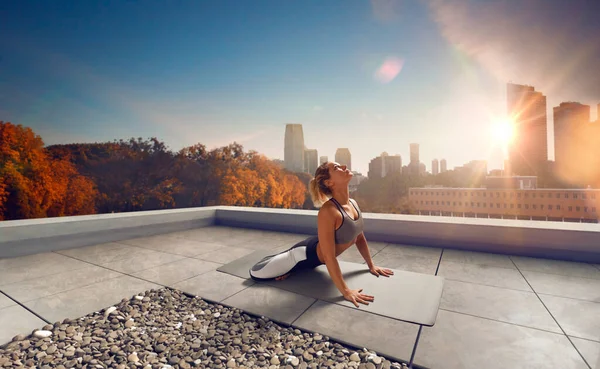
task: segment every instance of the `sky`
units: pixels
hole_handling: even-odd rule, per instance
[[[592,119],[596,119],[596,107],[600,100],[600,2],[592,0],[555,1],[551,0],[421,0],[183,1],[45,1],[13,0],[0,3],[0,120],[31,127],[47,144],[113,141],[117,139],[158,137],[174,150],[201,142],[211,149],[235,142],[273,158],[283,159],[285,124],[303,123],[305,145],[332,159],[338,146],[350,148],[353,169],[367,175],[369,161],[383,152],[402,155],[403,164],[409,161],[409,142],[419,143],[421,160],[430,171],[432,158],[447,159],[449,169],[472,160],[488,160],[488,169],[502,167],[503,152],[491,125],[506,116],[506,82],[531,85],[548,97],[549,159],[553,159],[552,107],[569,100],[592,105]]]

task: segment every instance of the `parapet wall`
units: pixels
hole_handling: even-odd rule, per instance
[[[215,225],[240,227],[292,233],[317,234],[317,210],[302,210],[219,206],[210,207],[52,218],[0,222],[0,257],[11,257],[91,245]],[[486,252],[587,262],[600,263],[600,228],[599,224],[489,219],[416,216],[408,215],[364,213],[365,235],[369,241],[385,242]]]

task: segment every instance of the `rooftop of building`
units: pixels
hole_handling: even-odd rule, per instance
[[[247,312],[285,323],[307,332],[316,332],[357,348],[366,347],[381,356],[398,358],[428,368],[549,368],[600,369],[600,247],[598,226],[583,224],[548,224],[532,221],[476,219],[443,219],[385,214],[364,214],[368,243],[375,263],[382,267],[444,277],[444,288],[436,322],[433,327],[425,327],[314,299],[219,272],[216,268],[257,250],[281,251],[314,232],[316,212],[299,210],[215,207],[5,222],[0,223],[0,230],[6,237],[0,244],[0,255],[15,257],[0,258],[0,346],[18,334],[27,334],[49,323],[86,316],[154,288],[171,288],[225,306],[237,307]],[[360,264],[365,262],[354,246],[340,256],[339,260]],[[562,247],[567,253],[563,259],[558,255]]]

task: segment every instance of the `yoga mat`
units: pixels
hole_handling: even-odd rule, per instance
[[[359,309],[406,322],[428,326],[433,326],[436,320],[442,294],[444,281],[443,277],[393,269],[394,275],[390,277],[377,277],[371,274],[365,265],[361,264],[339,261],[340,268],[347,285],[352,289],[363,289],[362,293],[374,296],[376,300],[367,305],[359,304]],[[353,304],[343,298],[330,277],[325,264],[313,269],[296,272],[283,281],[271,281],[257,282],[314,298],[352,308],[356,308]],[[217,269],[219,271],[240,277],[250,279],[249,270],[254,264],[266,256],[276,254],[271,250],[261,250],[238,259]]]

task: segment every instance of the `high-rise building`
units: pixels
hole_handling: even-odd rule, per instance
[[[419,175],[425,175],[426,173],[426,165],[423,163],[419,163],[418,167],[419,169]]]
[[[411,143],[410,146],[410,161],[409,166],[410,170],[410,174],[414,175],[418,175],[420,172],[419,148],[419,143]]]
[[[582,135],[586,134],[585,129],[590,123],[590,114],[591,110],[589,105],[585,105],[575,102],[563,102],[558,106],[553,108],[554,122],[555,166],[563,172],[567,172],[571,170],[575,170],[578,165],[585,164],[575,154],[582,142]]]
[[[432,174],[435,175],[439,174],[439,163],[437,159],[434,159],[432,162]]]
[[[534,87],[509,83],[507,85],[507,114],[514,123],[515,134],[509,148],[509,156],[513,173],[520,175],[535,175],[540,174],[547,164],[548,159],[546,97],[540,92],[535,91]]]
[[[305,161],[304,165],[305,171],[312,175],[314,175],[318,166],[318,153],[316,149],[306,149],[304,153]]]
[[[378,178],[382,178],[383,176],[383,156],[379,156],[372,159],[369,164],[369,167],[367,175],[370,179]]]
[[[400,155],[396,155],[390,156],[387,152],[383,152],[381,155],[375,158],[370,161],[369,165],[368,178],[382,178],[394,173],[402,173],[402,161]]]
[[[440,162],[440,169],[441,173],[443,173],[447,171],[447,163],[446,159],[442,159]]]
[[[342,165],[346,165],[348,170],[352,170],[351,163],[351,154],[348,148],[339,148],[336,150],[335,157],[335,161],[340,164]]]
[[[285,134],[284,160],[286,169],[293,172],[304,172],[304,153],[305,147],[304,142],[303,129],[301,124],[287,124]]]
[[[328,156],[320,156],[319,165],[324,164],[324,163],[328,162]]]

